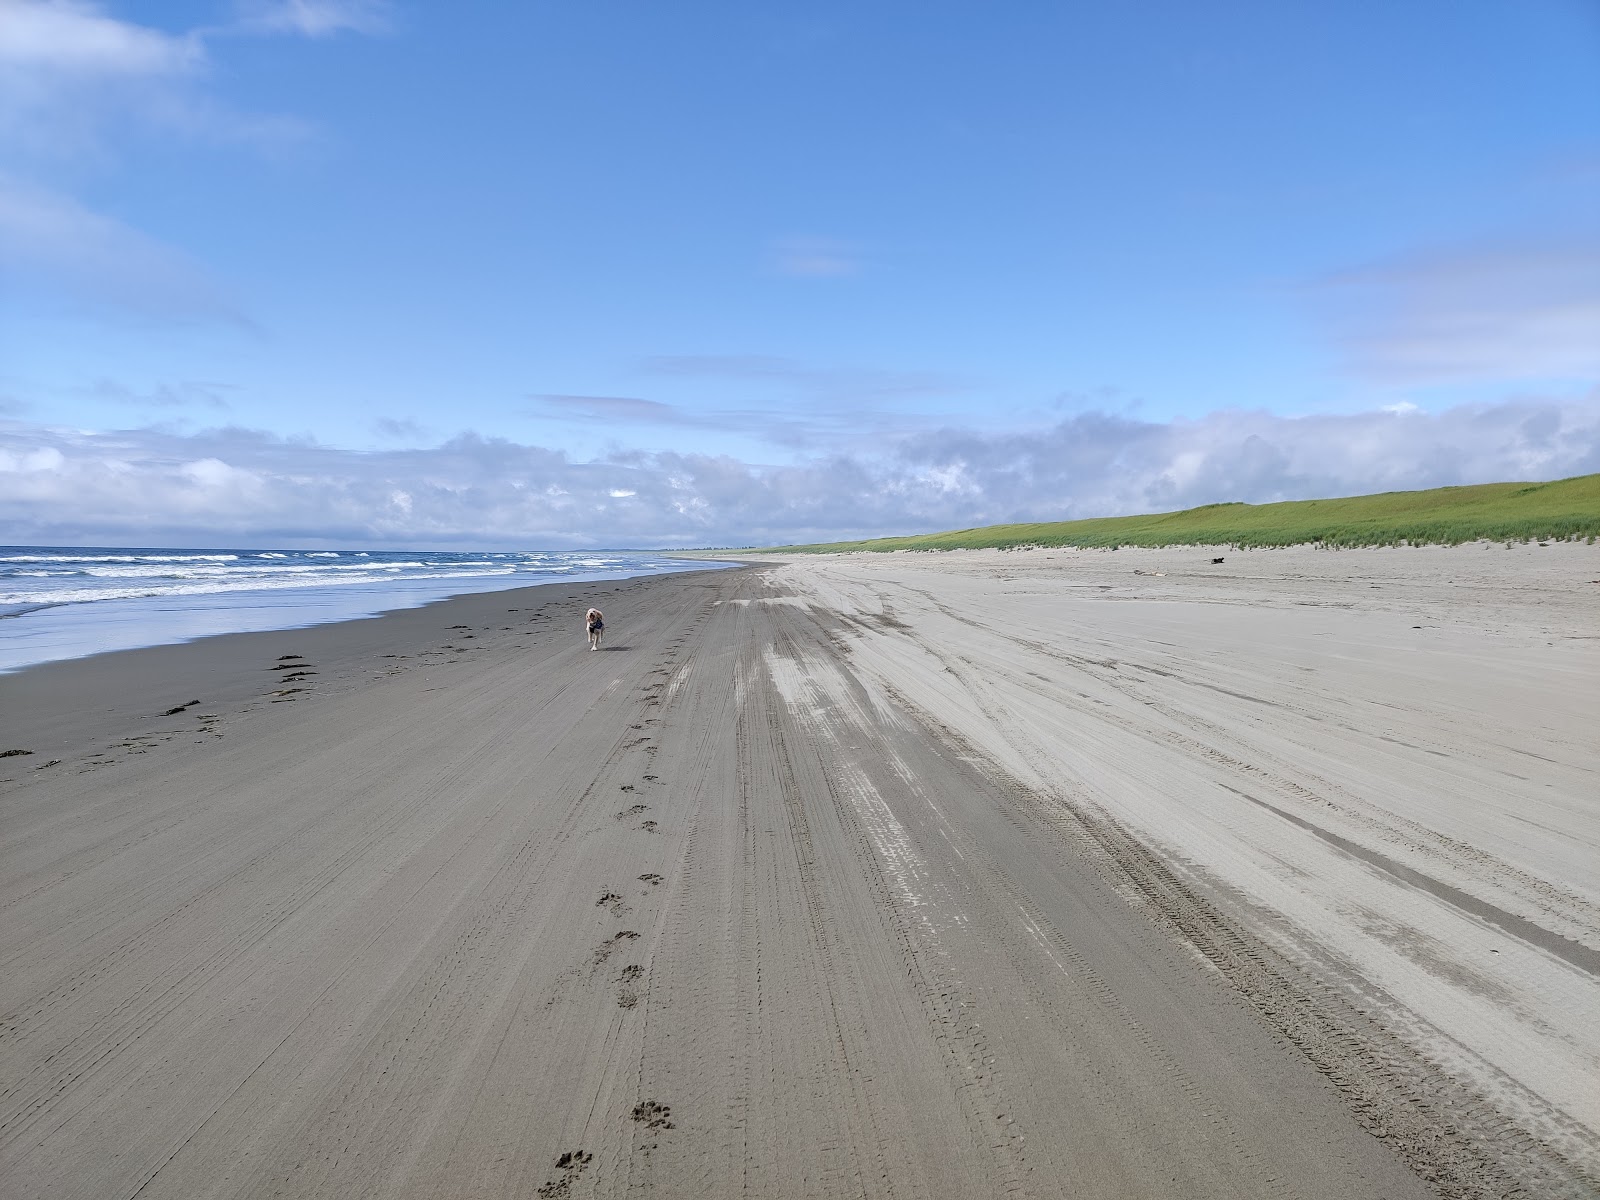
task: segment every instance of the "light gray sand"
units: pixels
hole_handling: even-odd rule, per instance
[[[1407,1197],[1431,1194],[1584,1194],[1593,1189],[1595,1008],[1594,603],[1575,580],[1600,577],[1593,551],[1557,546],[1488,572],[1462,551],[1339,557],[1276,551],[1200,570],[1195,552],[861,557],[626,584],[473,597],[372,623],[226,639],[44,669],[0,681],[7,734],[41,753],[0,761],[0,1077],[0,1174],[7,1196],[804,1196]],[[580,616],[592,598],[608,613],[608,649],[587,651]]]

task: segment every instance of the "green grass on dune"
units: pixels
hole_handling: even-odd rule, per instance
[[[1224,503],[1164,514],[994,526],[922,535],[773,548],[789,552],[831,552],[1005,548],[1025,545],[1090,547],[1195,545],[1269,547],[1314,543],[1342,547],[1412,544],[1456,544],[1483,539],[1501,541],[1590,538],[1600,533],[1600,477],[1600,473],[1546,483],[1504,483],[1259,505]]]

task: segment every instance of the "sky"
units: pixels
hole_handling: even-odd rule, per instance
[[[1600,471],[1600,5],[1591,0],[1311,0],[952,3],[394,0],[0,0],[0,540],[14,544],[471,548],[670,547],[773,544],[1506,480],[1542,480]]]

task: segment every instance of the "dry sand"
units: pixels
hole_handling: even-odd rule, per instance
[[[1600,1177],[1597,828],[1600,554],[1588,546],[1350,552],[1072,551],[840,557],[643,581],[493,593],[364,622],[103,656],[0,678],[6,744],[36,752],[0,760],[0,1186],[7,1197],[470,1196],[1408,1197],[1594,1194]],[[580,622],[589,602],[607,610],[607,649],[589,653]]]

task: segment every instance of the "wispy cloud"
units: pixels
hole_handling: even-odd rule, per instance
[[[1559,241],[1513,244],[1486,244],[1418,255],[1326,279],[1317,289],[1318,299],[1329,308],[1341,349],[1353,371],[1376,382],[1409,385],[1561,379],[1600,380],[1600,237],[1574,237]]]
[[[159,120],[160,113],[182,107],[179,99],[188,83],[204,73],[208,64],[203,40],[195,34],[175,35],[112,18],[95,5],[64,0],[0,0],[0,146],[12,153],[46,161],[72,160],[105,153],[102,128],[135,119]]]
[[[360,452],[229,427],[184,435],[160,429],[92,433],[0,421],[0,520],[16,541],[46,543],[330,541],[369,544],[545,546],[739,544],[771,543],[1172,509],[1221,500],[1258,502],[1511,479],[1539,480],[1600,471],[1600,392],[1573,402],[1527,399],[1436,412],[1389,412],[1286,418],[1262,412],[1219,411],[1196,420],[1161,423],[1085,411],[1048,426],[1010,435],[951,427],[902,439],[876,456],[834,453],[783,467],[759,466],[724,455],[627,451],[588,463],[547,448],[463,434],[432,448]]]
[[[209,381],[191,380],[159,384],[148,390],[140,390],[114,380],[102,378],[80,391],[92,399],[138,408],[163,409],[197,409],[226,410],[231,407],[223,394],[234,389],[233,385]]]
[[[113,219],[90,210],[69,196],[0,174],[0,269],[12,277],[59,290],[76,302],[94,309],[116,309],[165,318],[243,320],[237,305],[205,269],[181,253]]]
[[[706,429],[725,435],[740,435],[788,450],[814,452],[875,446],[914,431],[936,428],[939,418],[907,409],[903,403],[958,389],[945,377],[931,374],[860,369],[833,370],[813,368],[781,358],[761,356],[680,356],[649,359],[642,366],[648,374],[736,383],[770,395],[749,395],[747,403],[678,405],[635,397],[556,394],[533,394],[537,406],[528,415],[574,423],[597,423],[609,433],[621,436],[647,428]]]
[[[241,31],[257,33],[287,33],[310,37],[325,37],[346,31],[372,35],[386,32],[392,27],[391,6],[383,0],[242,0],[236,7],[238,18],[235,28]]]
[[[676,406],[653,400],[627,397],[557,394],[538,394],[531,397],[542,406],[536,415],[564,417],[573,420],[600,420],[639,424],[700,424]]]
[[[757,355],[667,355],[642,358],[637,367],[648,375],[752,382],[772,386],[791,394],[854,399],[924,398],[953,395],[971,390],[971,384],[955,376],[939,372],[899,370],[867,367],[822,367],[779,356]]]
[[[0,0],[0,147],[41,164],[115,159],[127,129],[137,128],[189,139],[273,146],[304,139],[310,129],[304,121],[280,115],[237,112],[217,100],[207,88],[213,65],[209,45],[221,37],[296,34],[319,37],[343,28],[370,31],[379,27],[384,7],[362,4],[265,4],[248,8],[236,22],[175,33],[111,17],[102,6],[75,0]]]
[[[205,272],[178,251],[93,209],[50,180],[81,175],[86,166],[109,171],[140,141],[128,136],[133,131],[166,139],[275,148],[305,140],[311,127],[296,117],[234,111],[210,89],[212,44],[222,37],[286,34],[321,37],[343,30],[374,32],[383,27],[388,6],[372,0],[283,0],[246,5],[233,23],[175,33],[117,18],[88,0],[0,0],[0,154],[9,165],[0,183],[0,266],[25,269],[29,282],[44,281],[98,307],[126,307],[145,315],[237,318],[237,310]]]
[[[424,436],[425,432],[422,426],[414,420],[401,418],[379,417],[372,425],[373,430],[381,436],[398,439],[416,440]]]
[[[779,274],[795,278],[823,279],[853,276],[863,270],[864,260],[859,251],[848,243],[836,239],[819,237],[786,237],[775,242],[770,251],[770,259],[773,269]]]

